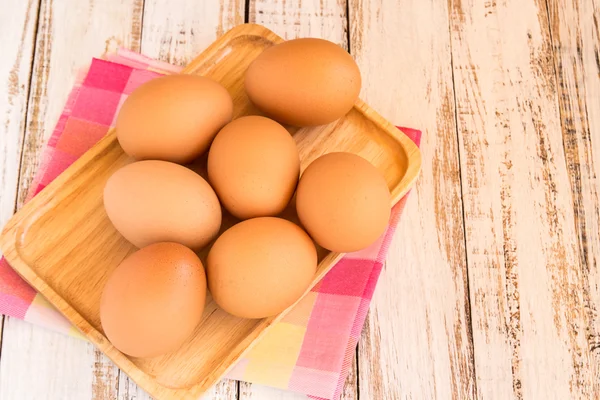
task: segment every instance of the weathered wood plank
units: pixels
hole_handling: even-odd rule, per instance
[[[118,391],[117,400],[148,400],[152,399],[144,390],[140,388],[124,373],[120,370],[119,376]]]
[[[355,351],[355,355],[353,359],[352,364],[350,368],[340,395],[340,400],[359,400],[358,379],[358,351]]]
[[[265,386],[254,384],[253,385],[242,383],[240,389],[240,399],[247,400],[306,400],[309,398],[302,394],[292,392]]]
[[[146,0],[144,10],[143,32],[142,39],[142,51],[145,55],[178,65],[185,65],[226,31],[235,26],[244,22],[245,0],[221,0],[217,2],[188,0]]]
[[[459,166],[453,95],[448,14],[446,2],[426,2],[415,0],[384,0],[374,1],[350,0],[350,35],[351,53],[356,57],[363,75],[362,98],[395,124],[417,128],[423,131],[422,151],[423,157],[422,172],[407,204],[375,294],[359,348],[359,378],[360,398],[367,399],[433,398],[442,399],[456,398],[469,399],[476,397],[474,379],[473,350],[469,325],[469,307],[460,188]]]
[[[584,294],[586,290],[577,236],[558,108],[556,80],[546,2],[513,0],[497,1],[451,0],[451,33],[463,185],[463,194],[477,383],[480,398],[523,399],[590,399],[599,397],[595,363],[590,354],[586,327],[590,327]]]
[[[124,0],[105,2],[70,0],[42,0],[39,11],[31,87],[28,91],[29,101],[21,161],[17,200],[17,208],[22,205],[32,179],[38,167],[41,150],[52,131],[75,79],[77,71],[88,64],[93,56],[100,56],[106,51],[122,46],[139,49],[140,39],[142,0]],[[118,371],[109,360],[88,343],[58,334],[9,318],[4,328],[0,366],[0,398],[14,399],[43,398],[116,399]],[[22,120],[16,116],[10,124],[23,124]],[[13,11],[1,14],[13,18]]]
[[[280,2],[269,0],[250,0],[248,14],[249,22],[263,25],[270,29],[280,36],[286,39],[291,39],[299,37],[318,37],[332,41],[347,49],[348,43],[346,1],[342,0],[296,0]],[[287,399],[306,398],[306,396],[278,390],[258,385],[253,385],[242,382],[240,386],[240,400],[259,399]],[[357,399],[356,362],[354,366],[347,381],[341,398],[345,400]]]
[[[98,359],[99,356],[91,345],[81,340],[66,337],[62,334],[49,331],[16,319],[8,318],[5,324],[0,373],[0,399],[90,399],[115,399],[117,371],[108,369],[106,362]]]
[[[150,400],[153,398],[139,387],[125,374],[122,371],[119,376],[118,393],[117,400]],[[200,400],[235,400],[238,398],[237,391],[237,382],[228,380],[222,380],[203,396]]]
[[[0,228],[14,212],[17,196],[17,186],[21,153],[25,127],[25,121],[34,48],[34,43],[39,5],[39,0],[10,0],[5,6],[10,12],[0,13],[0,37],[2,41],[3,56],[0,60],[0,115],[3,123],[0,127]],[[0,325],[4,323],[4,316],[0,316]]]
[[[2,52],[3,56],[0,60],[0,117],[3,123],[0,128],[0,226],[3,226],[7,219],[14,213],[16,198],[20,158],[25,126],[25,119],[29,90],[29,84],[33,57],[35,33],[39,6],[39,0],[10,0],[2,6],[11,11],[0,13],[0,37],[2,41]]]
[[[348,48],[347,9],[345,0],[311,0],[307,1],[297,0],[279,2],[271,0],[249,0],[249,22],[261,24],[267,27],[285,39],[291,39],[299,37],[317,37],[329,40],[338,44],[347,49]]]
[[[581,267],[581,292],[585,309],[584,318],[587,324],[583,327],[587,340],[587,350],[592,353],[590,371],[594,388],[592,392],[598,396],[600,392],[600,320],[598,313],[600,306],[600,271],[598,265],[600,261],[600,190],[597,179],[600,171],[600,4],[597,0],[548,0],[550,29],[554,52],[554,59],[557,78],[558,101],[561,119],[564,149],[574,205],[574,214]]]

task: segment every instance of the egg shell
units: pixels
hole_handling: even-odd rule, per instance
[[[125,152],[138,160],[153,159],[184,163],[192,161],[207,150],[213,138],[222,127],[232,119],[233,105],[230,94],[218,83],[208,78],[191,75],[171,75],[158,78],[145,83],[134,90],[121,107],[116,122],[116,130],[118,141]]]
[[[295,190],[300,172],[300,158],[294,139],[283,126],[271,119],[259,116],[248,116],[234,120],[223,128],[216,137],[210,149],[208,159],[208,177],[222,204],[231,214],[240,219],[245,219],[263,216],[274,216],[282,212],[290,200]]]
[[[207,261],[207,273],[209,289],[216,303],[224,310],[236,316],[246,318],[261,318],[278,314],[296,302],[309,287],[317,268],[317,253],[314,245],[309,236],[298,226],[286,220],[272,217],[263,217],[246,220],[235,225],[223,233],[214,244],[209,253]]]
[[[311,163],[302,174],[296,193],[296,209],[301,223],[314,240],[324,248],[337,252],[352,252],[368,247],[385,232],[391,214],[391,196],[385,179],[377,168],[360,156],[351,153],[335,152],[320,157]]]
[[[185,167],[170,162],[155,160],[145,160],[129,164],[116,171],[108,180],[104,189],[104,207],[109,218],[117,230],[129,241],[139,248],[153,243],[168,241],[182,244],[195,250],[202,248],[216,236],[220,227],[222,215],[218,198],[208,183],[199,175]]]
[[[339,46],[326,40],[313,38],[301,38],[280,43],[265,50],[250,64],[245,76],[245,89],[251,101],[268,116],[282,123],[299,126],[312,126],[330,123],[346,114],[353,106],[358,97],[361,86],[361,78],[359,69],[352,56]]]
[[[114,346],[122,352],[131,356],[144,358],[157,356],[176,349],[189,337],[201,320],[206,299],[206,279],[203,265],[194,252],[184,246],[174,243],[157,243],[139,250],[129,256],[112,272],[103,290],[100,307],[101,325],[107,337]]]

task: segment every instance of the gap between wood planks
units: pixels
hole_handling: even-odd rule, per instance
[[[35,15],[36,22],[33,34],[33,40],[32,55],[30,65],[30,73],[28,82],[29,92],[25,100],[25,120],[20,134],[23,139],[27,125],[27,113],[29,106],[32,85],[35,55],[37,48],[37,37],[39,24],[41,0],[37,0],[37,11]],[[24,152],[25,141],[21,140],[20,156],[18,169],[17,188],[21,185],[21,175]],[[17,196],[14,203],[13,212],[16,212],[19,199],[19,192],[17,189]],[[4,325],[4,317],[3,315],[2,326]],[[33,0],[31,0],[30,7],[33,4]],[[1,345],[0,347],[0,353],[1,351]]]
[[[467,335],[470,347],[472,349],[471,358],[469,361],[472,365],[473,377],[473,392],[474,398],[478,398],[477,372],[475,364],[475,359],[474,355],[476,351],[473,336],[472,315],[473,309],[471,303],[471,299],[470,280],[468,271],[469,263],[468,247],[466,231],[467,231],[466,216],[463,194],[463,173],[462,168],[461,151],[457,152],[460,189],[460,202],[463,227],[463,240],[466,270],[465,276],[466,290],[466,305],[468,308],[465,314],[467,329]],[[460,143],[460,135],[458,123],[458,102],[456,94],[456,84],[454,68],[454,58],[452,40],[452,33],[451,12],[449,6],[448,29],[448,33],[450,49],[450,65],[452,85],[452,91],[454,106],[454,122],[456,138],[457,143]],[[452,0],[448,0],[449,5]]]
[[[598,299],[591,283],[598,274],[591,266],[596,265],[598,254],[594,244],[598,242],[592,227],[598,223],[597,219],[600,214],[597,187],[589,186],[592,174],[595,180],[592,133],[594,129],[594,115],[599,109],[588,101],[594,92],[594,84],[587,79],[584,47],[591,45],[585,40],[594,37],[593,29],[588,32],[584,26],[565,33],[561,26],[569,11],[579,18],[587,12],[591,12],[596,36],[594,51],[596,70],[600,77],[600,46],[598,40],[600,33],[598,23],[600,16],[596,13],[600,4],[595,0],[582,4],[566,4],[562,8],[559,0],[546,0],[546,9],[552,53],[552,60],[562,133],[562,137],[572,196],[578,248],[584,284],[583,296],[589,321],[586,330],[589,352],[595,360],[599,361],[600,335],[597,310],[593,307],[594,299]],[[586,202],[593,202],[591,211],[586,209]],[[582,168],[580,160],[581,156],[585,157]],[[576,40],[575,47],[569,40]],[[574,80],[574,88],[570,80]],[[569,64],[573,70],[569,71]]]
[[[35,15],[34,17],[36,21],[33,33],[33,44],[31,52],[30,71],[28,79],[28,85],[29,91],[25,97],[24,114],[25,120],[19,134],[20,138],[19,159],[17,170],[17,189],[13,207],[13,214],[17,211],[18,197],[21,175],[25,142],[23,139],[25,135],[25,131],[27,126],[27,111],[29,107],[29,101],[31,93],[31,85],[33,77],[33,66],[35,57],[34,56],[36,51],[38,27],[40,15],[40,5],[42,0],[37,0],[37,5]],[[0,359],[2,355],[2,346],[4,337],[6,316],[4,315],[0,315]],[[26,20],[23,27],[23,32],[20,45],[22,46],[25,38],[25,32],[27,28],[27,20]],[[28,16],[30,7],[33,7],[36,1],[30,0],[26,14]],[[19,67],[16,63],[14,67]],[[1,230],[4,227],[0,227]]]

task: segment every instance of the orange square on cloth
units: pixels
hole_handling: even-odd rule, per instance
[[[88,150],[104,136],[105,136],[109,129],[109,126],[97,124],[92,122],[86,121],[71,117],[66,122],[64,130],[57,143],[56,148],[59,150],[77,157],[80,156]]]

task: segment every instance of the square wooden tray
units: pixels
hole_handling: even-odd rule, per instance
[[[267,319],[245,320],[223,313],[209,297],[202,321],[190,339],[177,351],[152,359],[137,359],[126,356],[113,347],[103,334],[99,317],[99,303],[102,289],[111,271],[135,248],[117,233],[106,216],[102,202],[102,193],[105,182],[113,172],[130,161],[118,144],[113,130],[11,218],[0,237],[0,245],[6,258],[15,270],[61,312],[92,342],[109,357],[140,386],[157,399],[196,399],[221,378],[267,330],[288,311]],[[298,129],[290,128],[299,148],[303,169],[318,156],[333,151],[346,151],[356,153],[370,161],[385,175],[395,203],[408,191],[418,174],[421,162],[419,150],[412,141],[359,99],[352,110],[344,118],[325,126]],[[251,114],[260,114],[249,101],[244,91],[244,74],[249,64],[266,48],[283,40],[261,25],[245,24],[232,29],[215,42],[184,69],[183,73],[203,75],[218,81],[227,88],[234,100],[234,117]],[[321,250],[319,266],[313,284],[318,282],[342,255]],[[204,174],[203,159],[191,167]],[[224,220],[224,229],[236,222],[228,215]],[[288,218],[295,219],[291,207]]]

